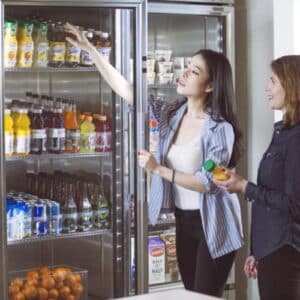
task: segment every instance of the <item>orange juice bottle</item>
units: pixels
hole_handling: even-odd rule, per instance
[[[27,109],[19,108],[17,112],[13,126],[14,132],[14,154],[24,156],[29,154],[30,150],[30,121],[28,115],[27,116],[28,111]]]
[[[33,59],[33,55],[34,45],[32,37],[33,27],[33,23],[32,23],[28,21],[23,21],[19,23],[18,32],[18,48],[17,63],[17,67],[25,68],[32,67]]]
[[[217,180],[227,180],[231,177],[229,175],[225,173],[225,168],[222,167],[217,165],[213,160],[207,160],[204,164],[203,166],[206,171],[213,173],[214,178]]]
[[[5,20],[4,31],[4,67],[7,68],[15,67],[16,66],[17,54],[17,49],[18,45],[16,36],[17,30],[17,22],[11,20],[7,20],[6,22]]]
[[[80,148],[80,132],[78,123],[77,118],[77,112],[76,105],[73,101],[68,107],[65,116],[66,139],[66,141],[65,152],[70,153],[74,153],[79,152]]]
[[[4,123],[5,131],[5,156],[8,157],[12,155],[13,151],[13,122],[12,118],[10,114],[11,113],[10,109],[5,109],[5,119]]]

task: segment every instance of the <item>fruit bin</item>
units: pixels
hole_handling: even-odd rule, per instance
[[[87,300],[88,288],[88,272],[89,271],[69,266],[61,265],[52,266],[50,267],[44,266],[37,268],[11,272],[9,274],[9,300]]]

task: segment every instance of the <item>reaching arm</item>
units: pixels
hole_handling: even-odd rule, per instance
[[[87,39],[83,33],[73,25],[66,23],[65,28],[67,32],[72,34],[73,37],[66,37],[67,41],[73,45],[82,49],[83,50],[88,52],[93,60],[97,68],[104,79],[109,85],[115,93],[126,100],[129,104],[133,104],[133,86],[123,77],[121,73],[112,66],[97,50]]]

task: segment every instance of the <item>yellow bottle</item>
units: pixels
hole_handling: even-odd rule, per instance
[[[14,130],[14,154],[22,156],[25,156],[29,154],[30,150],[30,121],[27,114],[28,110],[27,109],[19,108],[17,112],[13,126]]]
[[[47,35],[48,29],[48,27],[47,23],[40,23],[35,25],[36,30],[36,34],[34,37],[34,44],[33,63],[33,67],[47,67],[48,65],[48,59],[49,45]]]
[[[17,54],[17,49],[18,45],[16,36],[17,28],[17,22],[9,20],[8,19],[5,23],[4,28],[5,26],[4,33],[4,67],[7,68],[11,68],[16,66]]]
[[[17,63],[17,67],[24,68],[32,67],[33,59],[33,55],[34,45],[32,37],[33,27],[33,23],[26,21],[22,21],[24,22],[20,22],[20,24],[18,28],[18,48]]]
[[[213,173],[213,177],[217,180],[221,180],[220,181],[224,180],[228,180],[230,177],[229,175],[225,173],[225,168],[222,167],[217,165],[213,160],[207,160],[204,164],[203,166],[206,171]]]
[[[95,126],[92,122],[92,116],[86,116],[84,120],[80,125],[80,151],[81,153],[85,153],[94,152],[95,150]]]
[[[10,114],[11,113],[10,109],[5,109],[5,118],[4,123],[5,137],[5,156],[8,157],[12,155],[13,153],[13,122],[12,118]]]

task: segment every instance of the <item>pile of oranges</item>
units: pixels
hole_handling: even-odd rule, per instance
[[[73,272],[70,268],[62,267],[58,267],[51,270],[47,267],[43,266],[39,270],[35,270],[27,272],[26,279],[16,278],[11,281],[9,285],[9,300],[79,300],[84,290],[80,274]]]

